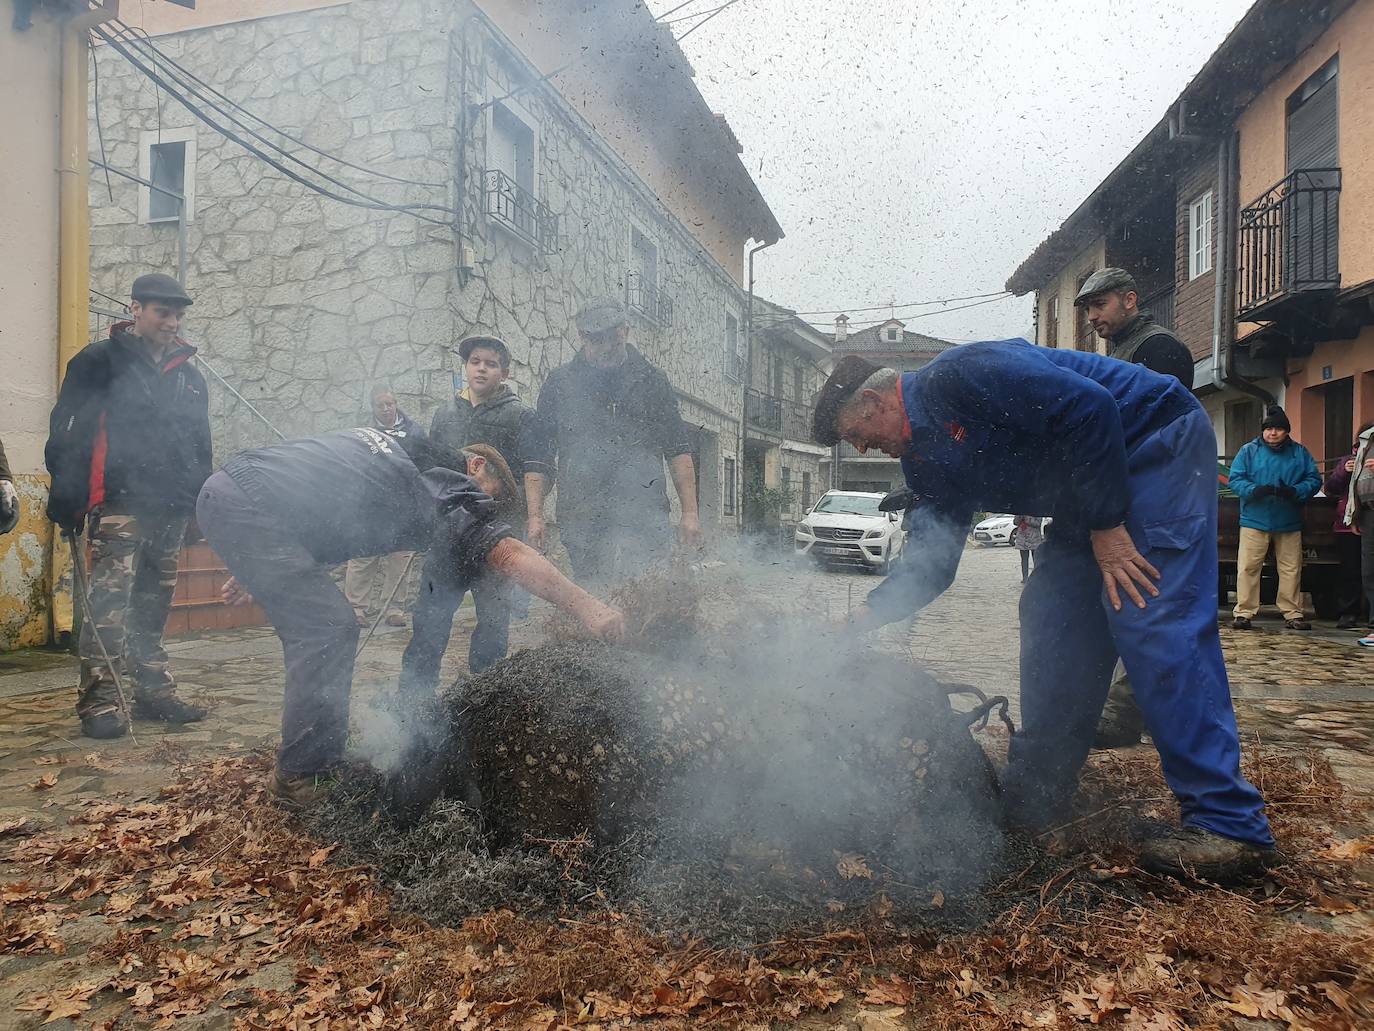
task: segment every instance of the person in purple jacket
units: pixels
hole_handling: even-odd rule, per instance
[[[1332,471],[1323,484],[1323,494],[1337,500],[1337,512],[1333,528],[1339,552],[1338,611],[1336,627],[1341,630],[1357,630],[1369,623],[1370,615],[1362,580],[1361,538],[1357,530],[1345,522],[1348,491],[1359,448],[1358,436],[1374,426],[1374,422],[1368,422],[1360,427],[1350,455],[1337,461]]]

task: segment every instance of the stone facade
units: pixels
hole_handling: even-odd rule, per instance
[[[743,390],[725,374],[726,315],[743,322],[740,285],[660,202],[616,152],[474,7],[431,0],[355,0],[350,4],[181,32],[156,39],[169,56],[270,122],[326,152],[413,183],[377,179],[296,147],[299,156],[387,204],[434,204],[435,225],[407,213],[350,206],[314,193],[227,140],[163,94],[160,112],[151,82],[108,47],[99,48],[100,105],[109,164],[135,170],[149,134],[193,127],[195,198],[186,286],[196,299],[185,330],[210,362],[287,436],[318,432],[360,419],[370,384],[389,382],[406,412],[427,425],[435,409],[451,397],[457,361],[449,346],[471,332],[496,333],[509,343],[514,361],[512,384],[531,404],[548,371],[573,357],[577,344],[571,317],[590,296],[625,293],[636,233],[640,269],[648,241],[659,295],[671,301],[671,318],[658,304],[632,328],[632,342],[668,374],[699,437],[703,519],[720,521],[722,460],[736,455]],[[134,275],[149,269],[176,271],[177,226],[139,221],[138,188],[113,180],[113,204],[99,175],[91,183],[93,289],[123,298]],[[484,172],[497,163],[496,112],[528,127],[531,190],[557,223],[552,246],[489,214]],[[267,443],[273,436],[226,388],[211,380],[212,418],[218,461],[241,447]]]

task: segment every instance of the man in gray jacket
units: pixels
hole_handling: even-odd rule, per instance
[[[1150,312],[1139,308],[1136,281],[1125,269],[1111,267],[1098,270],[1087,278],[1075,299],[1075,307],[1084,307],[1096,334],[1109,342],[1109,357],[1143,366],[1161,374],[1172,376],[1191,392],[1194,367],[1192,355],[1186,345],[1168,328],[1158,323]],[[1096,733],[1094,747],[1108,749],[1138,745],[1145,728],[1145,721],[1123,668],[1118,665]]]
[[[349,559],[401,550],[428,550],[435,573],[452,590],[490,572],[511,579],[575,616],[593,636],[615,641],[624,637],[623,616],[565,579],[546,559],[519,541],[499,514],[498,499],[514,490],[511,474],[494,451],[477,446],[462,454],[414,437],[397,438],[364,426],[240,453],[206,481],[197,502],[197,522],[232,574],[223,592],[226,603],[261,602],[282,641],[286,678],[281,745],[269,789],[283,799],[306,804],[321,796],[331,769],[341,761],[348,730],[348,710],[359,629],[349,604],[330,576],[331,567]]]

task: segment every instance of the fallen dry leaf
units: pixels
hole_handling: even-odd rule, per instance
[[[910,986],[896,977],[876,982],[865,991],[863,1002],[870,1005],[906,1006],[912,1001],[912,992]]]
[[[855,853],[846,853],[839,856],[836,866],[837,871],[841,877],[847,880],[857,878],[872,879],[874,875],[862,855]]]
[[[58,774],[54,772],[49,772],[40,777],[39,780],[30,785],[30,788],[34,790],[44,790],[52,788],[57,782],[58,778]]]
[[[324,865],[334,850],[338,847],[336,843],[319,849],[312,854],[307,862],[310,869],[318,869]]]
[[[1346,898],[1319,893],[1310,900],[1310,907],[1328,915],[1334,915],[1355,912],[1359,907],[1353,902]]]
[[[0,837],[27,833],[28,823],[28,818],[18,818],[18,819],[0,822]]]
[[[902,1008],[890,1008],[882,1011],[864,1010],[859,1011],[855,1016],[861,1031],[900,1031],[904,1026],[900,1019],[907,1012]]]
[[[1359,858],[1374,853],[1374,834],[1363,837],[1342,842],[1315,853],[1315,858],[1323,859],[1346,860]]]
[[[943,908],[945,904],[945,896],[942,890],[937,890],[931,898],[930,903],[934,908]]]

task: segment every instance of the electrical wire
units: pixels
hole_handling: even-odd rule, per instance
[[[446,188],[448,184],[416,180],[393,175],[347,160],[315,146],[284,130],[235,101],[159,49],[145,30],[131,26],[115,18],[111,23],[159,58],[163,64],[177,71],[185,79],[189,80],[240,113],[260,124],[294,144],[320,156],[365,174],[403,184],[442,189]],[[286,154],[279,146],[273,145],[274,149]]]
[[[136,68],[176,99],[193,115],[222,136],[234,142],[287,177],[320,195],[352,206],[376,210],[403,212],[423,221],[448,227],[449,222],[420,213],[424,211],[441,211],[451,215],[459,214],[453,209],[443,205],[425,204],[395,204],[382,202],[306,164],[312,171],[358,195],[355,199],[327,189],[301,175],[213,119],[188,98],[177,91],[156,71],[150,68],[118,39],[109,33],[101,26],[96,26],[94,31]],[[290,155],[286,155],[301,164],[306,163]],[[243,124],[236,119],[230,118],[237,124]],[[251,130],[250,135],[260,136]]]
[[[87,40],[92,72],[93,94],[93,105],[102,165],[106,165],[105,176],[110,203],[114,204],[111,176],[109,171],[100,112],[100,88],[98,62],[95,51],[94,41],[88,38]]]
[[[1008,299],[1013,295],[1007,294],[975,301],[968,304],[905,316],[901,321],[910,321],[921,318],[951,313],[997,302]],[[890,320],[883,319],[850,324],[850,329],[863,329],[877,325],[881,325]],[[816,328],[832,329],[834,324],[820,323],[806,323]]]
[[[209,97],[187,79],[177,79],[177,84],[190,92],[198,100],[285,158],[333,184],[368,201],[383,203],[355,186],[320,169],[286,150],[266,137]],[[450,210],[446,207],[416,204],[404,206],[408,208]],[[149,43],[130,34],[131,41],[151,47]],[[124,32],[128,32],[128,26],[116,20],[114,24]],[[187,103],[183,95],[177,94],[177,99]]]
[[[843,308],[792,312],[791,315],[810,315],[847,314],[853,312],[880,311],[892,308],[904,308],[944,304],[998,297],[1009,294],[1005,289],[992,292],[927,300],[880,304],[869,306],[858,306]]]
[[[687,30],[677,37],[677,41],[679,44],[694,32],[701,27],[728,8],[739,2],[739,0],[728,0],[724,4],[708,13],[702,12],[706,14],[702,20]]]

